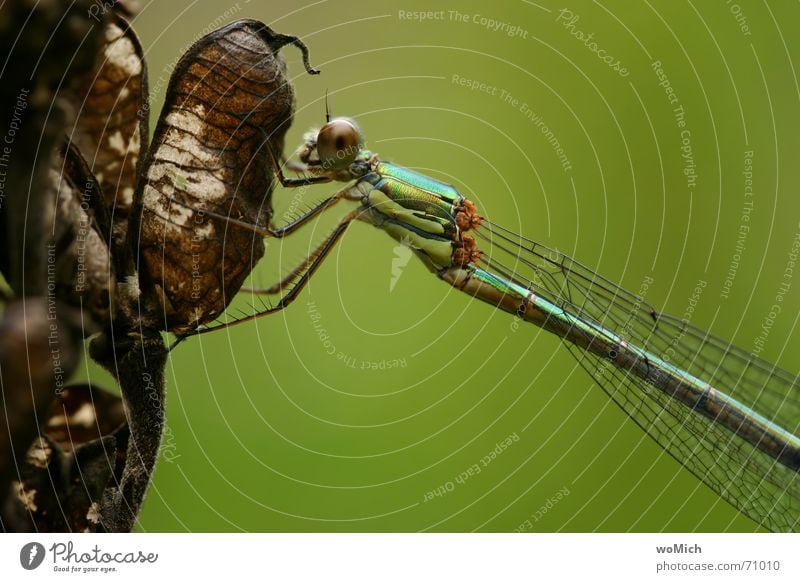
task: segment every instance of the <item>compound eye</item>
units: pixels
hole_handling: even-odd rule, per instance
[[[349,167],[355,160],[363,145],[363,138],[360,130],[354,121],[346,118],[336,118],[329,122],[320,129],[317,139],[317,150],[320,161],[324,169],[340,170]]]

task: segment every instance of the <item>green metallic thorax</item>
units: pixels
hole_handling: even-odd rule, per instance
[[[451,185],[439,181],[404,167],[380,160],[376,166],[376,173],[385,180],[409,185],[416,190],[425,192],[430,196],[432,203],[434,200],[438,204],[445,204],[451,209],[463,200],[463,196]]]
[[[459,192],[451,185],[436,180],[424,175],[391,163],[380,161],[375,166],[373,173],[365,177],[376,189],[381,191],[390,200],[406,209],[413,211],[425,220],[439,223],[443,229],[441,233],[451,239],[455,234],[454,209],[463,199]]]
[[[452,262],[453,242],[458,239],[458,229],[454,219],[456,210],[463,202],[463,197],[453,186],[389,162],[377,161],[370,172],[361,178],[357,186],[362,193],[364,203],[369,209],[369,221],[387,231],[393,238],[417,251],[430,267],[436,270],[450,266]]]

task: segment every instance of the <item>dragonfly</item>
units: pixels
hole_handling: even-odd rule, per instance
[[[217,325],[199,326],[177,340],[255,319],[288,307],[354,221],[369,223],[411,248],[433,274],[462,292],[558,336],[598,386],[659,446],[727,502],[769,531],[798,531],[800,527],[800,393],[798,377],[682,319],[667,315],[570,257],[489,220],[453,186],[382,159],[366,147],[362,131],[352,118],[326,116],[326,124],[306,134],[294,161],[285,161],[271,151],[274,171],[285,187],[343,181],[348,185],[308,211],[308,218],[346,199],[357,203],[357,208],[348,213],[310,255],[274,286],[248,290],[263,296],[286,292],[274,305]],[[232,216],[206,211],[208,215],[265,237],[272,231]],[[285,178],[283,167],[302,173],[302,178]]]

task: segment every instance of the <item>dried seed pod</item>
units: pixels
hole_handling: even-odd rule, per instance
[[[151,281],[162,293],[167,328],[180,334],[218,317],[265,251],[260,236],[204,215],[204,209],[266,227],[273,213],[270,198],[274,183],[270,149],[282,153],[285,134],[293,119],[294,93],[278,50],[289,42],[305,48],[296,38],[277,34],[261,22],[241,19],[202,38],[181,58],[171,78],[165,102],[145,164],[140,188],[144,209],[141,218],[139,247]]]
[[[54,203],[54,196],[49,184],[50,152],[62,143],[64,131],[73,121],[74,105],[65,95],[67,86],[90,70],[95,58],[101,29],[85,16],[92,0],[78,0],[68,4],[53,1],[39,2],[3,2],[0,6],[0,52],[5,60],[0,87],[0,126],[4,131],[3,168],[4,175],[0,189],[0,267],[10,287],[18,294],[43,295],[46,282],[46,260],[44,242],[50,225],[45,220]],[[7,133],[13,128],[14,134]]]
[[[52,284],[55,295],[62,301],[78,308],[82,316],[89,315],[80,325],[87,335],[103,329],[109,320],[110,300],[115,291],[115,278],[108,244],[99,233],[100,229],[93,207],[99,203],[90,199],[94,196],[99,197],[98,187],[77,150],[71,148],[66,150],[66,157],[56,156],[51,172],[51,178],[56,190],[56,219],[50,222],[54,225],[53,238],[48,249],[48,284]]]
[[[0,484],[6,484],[15,473],[14,461],[21,458],[38,430],[35,419],[40,418],[51,402],[53,394],[61,391],[78,364],[82,343],[79,311],[61,301],[52,293],[45,297],[24,297],[6,304],[0,326],[0,386],[4,387],[0,409]]]
[[[38,429],[36,421],[51,400],[54,388],[58,389],[77,366],[82,343],[79,312],[64,303],[51,287],[52,254],[49,245],[56,194],[51,177],[51,153],[62,142],[65,129],[72,124],[74,107],[66,96],[66,87],[89,71],[96,56],[100,29],[85,17],[90,0],[71,2],[4,2],[0,8],[0,51],[5,59],[0,90],[0,125],[5,133],[3,175],[0,191],[0,270],[17,299],[5,307],[0,318],[0,369],[3,397],[0,407],[0,493],[8,493],[11,480],[19,476],[14,462],[22,458]],[[4,528],[8,528],[5,514],[0,517]]]
[[[46,421],[43,426],[45,434],[64,451],[70,451],[82,445],[102,437],[113,434],[126,422],[125,411],[120,397],[105,390],[86,384],[66,386],[48,410]]]
[[[95,531],[100,521],[100,512],[104,490],[114,484],[113,475],[119,476],[126,461],[127,430],[122,402],[119,397],[88,385],[67,386],[54,400],[45,416],[40,436],[35,438],[19,468],[20,480],[12,484],[14,491],[4,512],[17,531],[28,529],[41,532]]]
[[[136,181],[136,172],[141,152],[146,151],[148,135],[147,86],[146,69],[139,40],[128,23],[114,12],[106,14],[103,44],[92,72],[87,75],[75,98],[78,109],[76,122],[73,131],[68,133],[69,140],[77,146],[102,189],[107,207],[118,223],[120,218],[125,218],[132,204]]]

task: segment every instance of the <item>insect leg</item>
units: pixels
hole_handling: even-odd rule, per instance
[[[274,306],[234,320],[224,322],[214,326],[206,327],[201,327],[180,337],[170,349],[188,337],[204,334],[213,331],[256,319],[282,310],[294,301],[335,245],[339,241],[351,222],[360,216],[364,209],[359,207],[344,217],[333,231],[301,264],[292,274],[296,277],[301,271],[302,274],[297,282]],[[285,282],[281,281],[273,287],[277,287]]]
[[[268,142],[266,146],[270,156],[275,174],[283,187],[290,188],[300,187],[315,184],[331,182],[331,178],[326,175],[309,176],[305,176],[301,178],[289,178],[285,177],[282,170],[282,166]],[[300,166],[287,162],[287,166],[296,171],[307,170],[313,170],[313,166],[307,165]]]
[[[212,218],[220,220],[245,229],[265,237],[282,238],[296,230],[313,218],[343,199],[357,200],[362,195],[357,191],[353,191],[353,187],[347,187],[322,201],[312,208],[283,226],[277,228],[269,227],[263,227],[244,221],[208,210],[201,210],[187,204],[176,198],[171,198],[169,202],[174,203]]]

